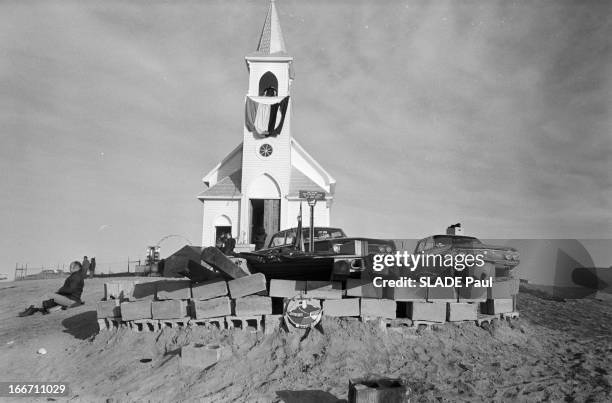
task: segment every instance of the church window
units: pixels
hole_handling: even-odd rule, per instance
[[[259,82],[259,96],[277,96],[278,92],[278,81],[275,75],[268,71],[262,76]]]

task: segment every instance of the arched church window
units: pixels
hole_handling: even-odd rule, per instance
[[[259,82],[259,96],[277,96],[278,92],[278,81],[274,74],[268,71],[261,78]]]

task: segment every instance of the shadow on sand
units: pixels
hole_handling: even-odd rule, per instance
[[[278,398],[282,399],[283,403],[314,403],[312,402],[321,403],[346,403],[347,399],[340,399],[331,394],[331,393],[319,390],[305,390],[295,391],[283,390],[276,392]]]
[[[65,319],[61,322],[65,328],[64,332],[70,334],[76,338],[83,340],[87,339],[97,333],[98,330],[97,317],[96,311],[86,311]]]

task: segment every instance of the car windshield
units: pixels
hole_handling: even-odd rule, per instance
[[[316,228],[315,226],[314,233],[314,237],[315,241],[320,240],[336,238],[340,238],[347,237],[341,229],[333,228]],[[303,237],[305,241],[308,241],[310,236],[310,228],[303,228]]]
[[[437,247],[443,246],[460,245],[473,246],[481,243],[477,238],[464,236],[446,236],[440,235],[442,236],[434,236],[434,245]]]

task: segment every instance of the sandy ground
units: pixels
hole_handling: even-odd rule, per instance
[[[501,322],[486,330],[471,323],[456,325],[448,324],[437,330],[416,331],[408,330],[383,332],[373,325],[328,319],[324,323],[325,335],[314,332],[300,344],[299,334],[277,334],[266,336],[239,331],[209,331],[200,328],[183,330],[167,329],[160,333],[134,333],[126,329],[97,334],[95,303],[103,297],[103,279],[86,280],[84,306],[44,316],[39,314],[24,318],[15,317],[18,312],[42,294],[59,289],[62,279],[0,283],[0,361],[2,365],[0,381],[67,381],[71,388],[70,401],[164,401],[328,403],[347,398],[348,379],[370,373],[405,378],[414,392],[413,401],[590,401],[597,402],[612,401],[612,302],[593,300],[552,301],[522,291],[520,298],[521,319],[511,322]],[[225,344],[231,353],[227,359],[204,371],[180,366],[180,347],[190,342]],[[36,354],[40,346],[49,352],[45,355]]]

